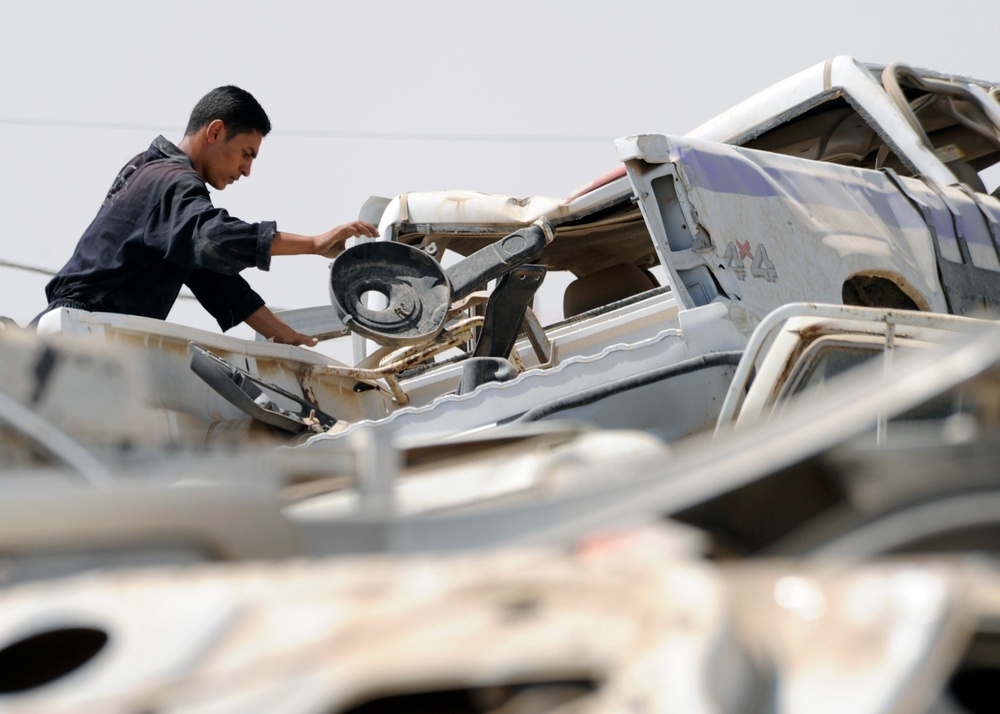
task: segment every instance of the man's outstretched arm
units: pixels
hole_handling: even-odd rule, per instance
[[[279,231],[275,232],[271,245],[271,255],[292,255],[315,254],[330,258],[336,258],[344,249],[344,245],[349,238],[356,237],[378,237],[377,227],[363,221],[355,221],[337,227],[320,235],[308,236]]]

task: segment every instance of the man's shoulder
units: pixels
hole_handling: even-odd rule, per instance
[[[143,169],[143,173],[154,175],[176,181],[181,181],[194,183],[204,186],[204,181],[194,168],[188,156],[175,145],[162,136],[158,136],[144,153],[136,157],[136,166]]]
[[[167,177],[173,180],[196,183],[200,185],[204,185],[204,181],[190,164],[173,158],[155,158],[143,164],[144,172],[148,174]]]
[[[195,170],[186,155],[161,136],[144,151],[132,158],[119,172],[105,199],[106,204],[120,195],[154,194],[159,195],[171,187],[208,192],[204,181]],[[165,144],[169,144],[174,150],[170,150]]]

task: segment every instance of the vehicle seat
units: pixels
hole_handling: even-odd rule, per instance
[[[656,280],[649,272],[631,264],[617,264],[588,275],[578,278],[567,287],[563,297],[563,312],[566,319],[582,313],[638,294],[658,287]]]

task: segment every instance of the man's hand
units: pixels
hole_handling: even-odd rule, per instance
[[[346,242],[349,238],[363,236],[375,238],[379,235],[376,227],[361,220],[339,226],[321,235],[315,237],[316,245],[315,253],[324,257],[332,259],[340,255],[345,249]]]
[[[318,344],[318,339],[297,331],[291,330],[290,332],[274,335],[271,339],[276,343],[294,345],[300,346],[313,347]]]
[[[258,333],[276,343],[312,347],[318,344],[318,339],[295,330],[276,315],[267,306],[262,306],[248,317],[244,321]]]

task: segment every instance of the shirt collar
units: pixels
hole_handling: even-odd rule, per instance
[[[190,164],[190,159],[184,152],[171,142],[161,135],[152,141],[151,147],[164,155],[168,158],[175,159],[181,159]]]

